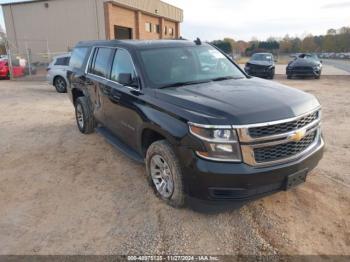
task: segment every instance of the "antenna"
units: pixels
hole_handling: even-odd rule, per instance
[[[197,45],[202,45],[202,43],[200,39],[201,38],[196,37],[198,38],[193,42]]]

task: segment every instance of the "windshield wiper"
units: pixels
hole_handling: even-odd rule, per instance
[[[190,81],[178,82],[166,85],[159,87],[159,89],[162,89],[174,87],[179,87],[189,85],[201,84],[202,83],[211,82],[207,80],[205,81]]]
[[[226,76],[228,77],[220,77],[212,79],[211,81],[215,81],[213,82],[217,81],[221,81],[235,79],[235,80],[239,79],[243,79],[240,77]]]

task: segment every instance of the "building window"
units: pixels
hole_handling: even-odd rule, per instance
[[[169,35],[173,36],[174,34],[174,29],[173,28],[169,28]]]
[[[158,35],[160,32],[160,25],[154,25],[154,33],[155,31]]]
[[[164,29],[164,34],[167,35],[168,31],[168,27],[166,25]]]
[[[147,22],[146,24],[145,22],[145,28],[146,32],[152,32],[152,24]]]

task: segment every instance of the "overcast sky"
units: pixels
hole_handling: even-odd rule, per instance
[[[181,28],[183,37],[190,39],[197,37],[207,40],[220,39],[226,37],[230,37],[236,39],[251,40],[253,36],[263,40],[271,36],[278,37],[282,37],[287,33],[291,36],[302,36],[310,33],[316,35],[321,34],[325,34],[329,28],[339,28],[343,26],[350,26],[350,1],[341,0],[250,0],[163,0],[183,9],[185,17],[184,22]],[[4,27],[3,17],[1,10],[0,17],[0,24]],[[0,0],[0,3],[9,2],[9,0]]]

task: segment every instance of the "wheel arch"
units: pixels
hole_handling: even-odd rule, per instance
[[[75,104],[77,99],[77,98],[85,96],[84,92],[81,89],[77,88],[73,88],[71,92],[72,92],[72,96],[73,104]]]
[[[165,140],[169,142],[173,147],[175,147],[180,144],[182,140],[188,132],[187,124],[186,124],[178,120],[176,121],[181,123],[180,125],[178,122],[177,128],[172,128],[177,124],[172,121],[166,123],[166,125],[145,124],[140,130],[139,135],[139,145],[140,151],[144,157],[145,156],[150,145],[155,142],[161,140]]]

